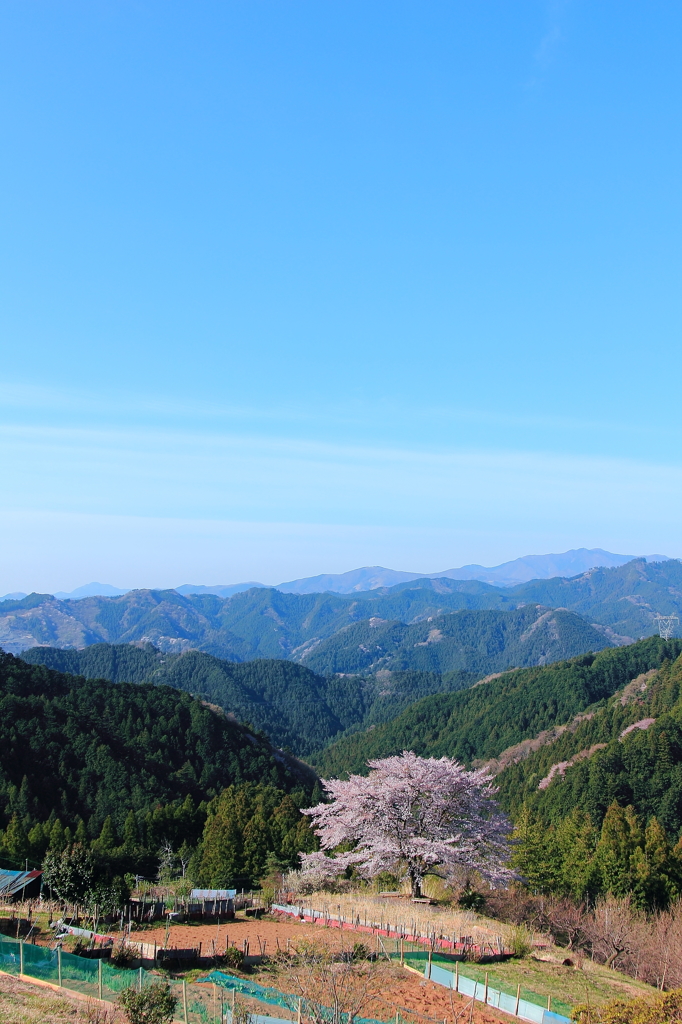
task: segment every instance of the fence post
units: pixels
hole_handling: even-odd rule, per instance
[[[62,950],[61,946],[58,946],[57,951],[58,973],[58,986],[62,988]]]
[[[432,969],[432,955],[433,951],[430,947],[428,957],[428,978],[431,979]]]
[[[103,981],[102,960],[98,958],[98,997],[101,1002],[103,998]]]
[[[182,985],[183,1001],[183,1008],[184,1024],[188,1024],[187,996],[187,985],[186,980],[183,979]]]
[[[455,982],[455,992],[459,992],[459,961],[456,961]]]
[[[24,945],[23,940],[19,939],[20,955],[20,975],[24,975]]]
[[[521,983],[518,983],[517,988],[516,1000],[515,1011],[515,1016],[518,1016],[519,1012],[520,998]]]
[[[551,995],[552,994],[548,995],[547,1006],[548,1013],[549,1012],[551,1012]]]
[[[400,942],[400,965],[403,966],[404,964],[404,941],[401,935]]]
[[[302,998],[300,997],[298,998],[297,1017],[297,1024],[301,1024],[302,1010]]]
[[[143,983],[143,968],[141,967],[139,968],[138,985],[138,992],[140,992],[141,994]]]
[[[485,972],[485,983],[484,998],[484,1002],[487,1006],[488,1000],[488,972]]]

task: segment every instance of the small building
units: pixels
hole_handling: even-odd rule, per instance
[[[36,869],[29,871],[15,871],[0,869],[0,897],[6,901],[21,901],[25,899],[35,899],[40,896],[42,876],[42,871]]]
[[[231,917],[234,913],[234,901],[236,894],[236,889],[192,889],[189,898],[188,911],[190,915],[198,915],[216,917]]]

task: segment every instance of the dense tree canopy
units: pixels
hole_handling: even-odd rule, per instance
[[[410,749],[423,756],[449,756],[470,764],[477,759],[495,758],[507,748],[554,726],[566,724],[576,715],[597,702],[605,700],[639,674],[659,668],[663,662],[677,657],[682,650],[682,640],[665,641],[655,637],[628,646],[585,655],[547,666],[506,672],[484,683],[458,693],[427,697],[411,706],[390,723],[340,739],[318,755],[315,762],[324,776],[363,771],[368,759],[386,756]]]
[[[7,860],[40,859],[47,849],[59,849],[77,840],[97,843],[99,854],[125,853],[129,858],[142,851],[153,851],[166,837],[179,846],[184,841],[194,844],[201,838],[207,803],[228,786],[256,780],[285,792],[293,792],[298,803],[305,803],[315,784],[315,775],[302,764],[276,751],[264,737],[216,712],[185,693],[166,687],[89,681],[28,664],[10,655],[0,655],[0,821],[5,827],[0,842],[0,855]]]

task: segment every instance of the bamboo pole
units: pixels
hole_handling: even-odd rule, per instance
[[[455,980],[455,992],[459,992],[459,961],[456,961]]]
[[[486,970],[485,975],[485,984],[484,1001],[487,1006],[488,1000],[488,973]]]
[[[551,995],[552,994],[548,995],[547,1004],[547,1008],[548,1012],[551,1012]]]
[[[19,942],[20,956],[20,975],[24,975],[24,942],[20,938]]]
[[[404,941],[402,936],[401,935],[400,942],[400,965],[403,966],[404,964]]]
[[[298,1000],[297,1015],[297,1024],[301,1024],[302,1012],[302,997],[299,996]]]
[[[517,988],[516,1000],[515,1011],[515,1016],[518,1016],[519,1012],[520,997],[521,985],[522,984],[518,983]]]
[[[102,973],[103,975],[102,966],[102,961],[100,958],[98,961],[98,997],[101,1002],[103,998],[103,980]]]
[[[182,984],[183,1010],[184,1024],[189,1024],[188,1020],[187,999],[187,985],[186,980],[183,979]]]
[[[58,972],[58,983],[59,987],[62,987],[62,949],[60,945],[57,950]]]

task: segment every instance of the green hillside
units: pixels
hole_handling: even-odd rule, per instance
[[[312,792],[316,777],[306,766],[276,751],[264,737],[201,704],[189,695],[168,687],[108,682],[67,675],[4,654],[0,656],[0,825],[6,825],[15,813],[28,831],[30,824],[59,816],[62,825],[75,831],[81,819],[90,839],[98,836],[108,817],[120,835],[130,811],[141,819],[162,805],[181,806],[188,797],[194,805],[212,798],[232,783],[260,782],[284,791]]]
[[[483,674],[504,670],[510,667],[544,664],[610,646],[610,642],[578,616],[562,610],[550,611],[532,604],[514,611],[463,611],[442,616],[408,626],[403,623],[372,619],[347,627],[300,656],[306,665],[320,673],[367,673],[382,670],[415,670],[440,672],[462,670]]]
[[[620,636],[635,640],[655,632],[655,614],[682,616],[682,561],[677,559],[650,563],[637,559],[615,569],[595,569],[572,579],[557,578],[546,580],[537,580],[512,588],[512,596],[517,601],[535,601],[554,607],[565,607],[587,618],[590,622],[599,623]]]
[[[221,660],[200,652],[188,651],[180,655],[163,654],[152,646],[95,644],[80,651],[41,647],[24,652],[21,658],[31,664],[42,664],[56,670],[115,682],[148,682],[170,686],[203,697],[235,717],[265,732],[276,746],[291,748],[297,755],[306,756],[344,731],[390,720],[412,702],[428,694],[453,691],[471,685],[479,676],[464,672],[437,673],[415,672],[384,674],[378,679],[363,679],[355,676],[323,678],[307,668],[284,660],[262,659],[240,664]]]
[[[575,723],[558,738],[504,769],[497,778],[502,803],[516,818],[524,805],[547,822],[559,822],[577,808],[589,814],[594,825],[601,825],[608,808],[615,799],[622,807],[631,806],[646,822],[654,815],[671,835],[677,836],[682,826],[682,656],[675,661],[666,663],[658,670],[642,675],[614,694],[588,718]]]
[[[59,601],[48,595],[30,595],[23,600],[0,602],[0,647],[15,654],[37,645],[80,648],[97,643],[151,642],[164,652],[177,653],[190,648],[238,662],[264,657],[300,660],[340,630],[371,618],[412,625],[456,611],[512,611],[527,603],[566,609],[581,615],[616,643],[625,643],[656,632],[655,614],[682,614],[682,562],[675,560],[657,563],[634,560],[615,569],[595,569],[571,579],[537,580],[511,588],[494,587],[477,581],[426,579],[351,595],[325,594],[296,595],[266,588],[249,590],[225,599],[208,594],[181,595],[174,591],[138,590],[119,597],[91,597],[76,601]]]
[[[468,763],[496,757],[507,748],[546,729],[569,722],[575,715],[599,701],[606,699],[641,673],[660,667],[664,659],[676,658],[682,651],[682,641],[664,641],[656,637],[626,647],[605,650],[548,666],[511,671],[459,693],[427,697],[408,708],[392,722],[340,739],[313,759],[324,777],[363,771],[367,759],[386,756],[409,749],[421,755],[454,757]]]

